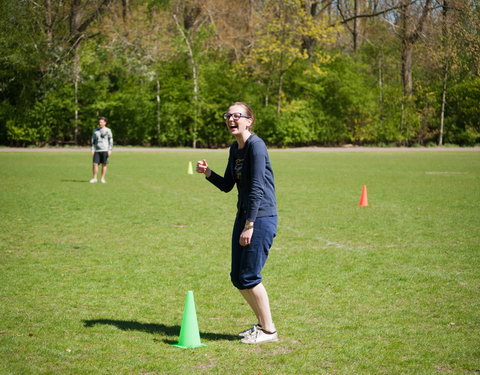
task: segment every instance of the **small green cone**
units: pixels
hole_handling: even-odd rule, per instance
[[[193,175],[193,168],[192,163],[190,160],[188,167],[187,173],[190,175]]]
[[[181,348],[195,348],[205,346],[207,345],[201,344],[194,300],[193,291],[188,291],[187,293],[181,327],[179,338],[179,343],[172,345]]]

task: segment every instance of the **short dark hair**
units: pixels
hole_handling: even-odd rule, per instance
[[[101,117],[98,118],[99,122],[100,120],[104,120],[106,123],[107,121],[106,117],[101,116]]]

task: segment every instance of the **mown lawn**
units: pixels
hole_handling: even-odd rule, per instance
[[[229,280],[230,233],[235,211],[236,193],[223,194],[199,176],[186,174],[189,161],[206,158],[214,170],[223,173],[227,151],[119,152],[112,156],[106,184],[90,184],[90,153],[0,153],[0,374],[473,374],[480,373],[480,163],[479,152],[392,152],[330,153],[270,151],[276,177],[280,229],[263,274],[281,342],[253,346],[241,344],[235,334],[254,323],[253,316]],[[187,290],[194,291],[201,341],[208,346],[195,349],[180,349],[171,345],[177,343]],[[367,185],[369,207],[358,207],[362,185]]]

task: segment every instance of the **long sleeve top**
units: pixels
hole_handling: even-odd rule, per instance
[[[262,139],[253,133],[248,139],[243,149],[239,150],[237,141],[233,143],[230,148],[228,161],[225,172],[223,177],[212,171],[211,175],[207,179],[218,188],[223,191],[228,192],[232,190],[235,184],[237,185],[238,196],[237,209],[246,215],[246,220],[254,222],[257,217],[273,216],[277,215],[276,199],[275,194],[274,176],[266,146]]]
[[[107,127],[102,128],[104,129],[99,128],[95,128],[93,132],[91,141],[92,145],[92,151],[101,152],[105,152],[112,151],[113,145],[113,136],[111,130]]]

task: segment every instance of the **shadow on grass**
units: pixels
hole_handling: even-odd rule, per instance
[[[167,326],[163,324],[143,323],[136,321],[130,321],[106,319],[95,319],[93,320],[83,320],[84,326],[88,328],[97,325],[111,325],[125,331],[137,331],[155,334],[162,334],[168,336],[174,336],[178,337],[180,332],[181,327],[177,325],[173,326]],[[201,339],[202,338],[213,341],[226,340],[231,341],[235,341],[239,339],[236,335],[232,335],[206,332],[200,332]],[[168,344],[176,344],[178,341],[168,340],[162,340]]]
[[[62,179],[61,182],[65,182],[80,183],[89,183],[89,180],[84,180],[68,179]]]

